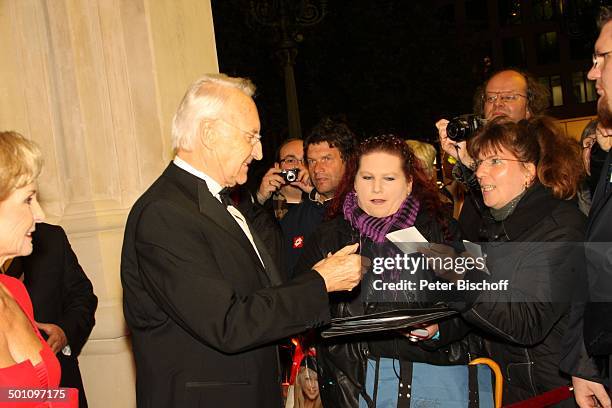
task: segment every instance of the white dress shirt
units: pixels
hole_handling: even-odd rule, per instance
[[[173,163],[180,168],[205,181],[208,188],[212,195],[220,202],[222,202],[219,194],[223,187],[215,180],[206,174],[196,169],[188,163],[177,156],[175,156]],[[250,242],[260,260],[261,264],[265,266],[254,241],[245,218],[238,209],[231,205],[226,207],[227,210],[236,221]]]

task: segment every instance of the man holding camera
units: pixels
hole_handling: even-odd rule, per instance
[[[304,164],[304,158],[303,139],[292,138],[284,141],[279,149],[277,157],[279,161],[265,173],[256,194],[257,201],[262,205],[266,206],[270,203],[276,219],[280,220],[285,216],[289,209],[301,202],[303,193],[310,193],[313,188],[311,183],[309,174]]]
[[[506,116],[517,122],[523,119],[527,119],[534,115],[542,114],[548,106],[548,90],[538,83],[536,79],[527,73],[512,69],[506,69],[493,74],[482,86],[477,89],[474,99],[474,112],[476,116],[489,120],[498,116]],[[442,119],[435,123],[439,133],[440,143],[443,150],[458,161],[453,171],[453,175],[467,186],[468,190],[464,204],[459,217],[459,222],[464,233],[465,238],[471,241],[479,241],[480,220],[482,216],[483,205],[480,189],[473,170],[474,161],[467,152],[465,139],[449,137],[447,133],[448,120]]]
[[[310,179],[314,186],[313,190],[303,195],[301,203],[290,210],[280,222],[285,244],[285,253],[284,265],[289,277],[293,276],[292,270],[304,246],[306,240],[322,221],[328,204],[334,196],[344,174],[346,162],[355,149],[357,141],[355,135],[345,123],[326,118],[313,128],[304,143],[304,148]]]

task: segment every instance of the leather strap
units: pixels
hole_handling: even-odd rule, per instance
[[[361,387],[360,394],[364,399],[366,403],[368,408],[376,408],[376,401],[378,386],[379,366],[380,360],[377,358],[368,357],[367,359],[375,362],[375,373],[373,395],[372,399],[365,390],[365,386]]]
[[[479,393],[478,370],[478,365],[468,365],[468,397],[469,399],[468,404],[468,408],[479,408]]]
[[[400,376],[398,388],[398,399],[397,408],[410,408],[410,403],[412,391],[413,363],[411,362],[399,360],[400,364]]]

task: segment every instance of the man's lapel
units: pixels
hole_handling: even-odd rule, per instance
[[[283,283],[282,277],[276,266],[274,261],[272,257],[268,251],[266,246],[255,231],[251,224],[247,220],[254,242],[263,261],[265,267],[264,270],[270,283],[270,286],[277,286]]]
[[[238,223],[223,204],[212,195],[208,188],[205,181],[191,174],[171,163],[166,171],[166,175],[173,178],[177,182],[182,185],[195,196],[200,213],[212,222],[228,233],[231,238],[237,241],[251,259],[254,266],[261,275],[273,285],[283,283],[273,261],[262,241],[256,235],[253,228],[249,226],[250,231],[256,245],[264,263],[265,267],[262,264],[251,243]],[[219,239],[225,239],[225,237],[219,237]]]
[[[213,222],[229,233],[232,238],[238,241],[241,246],[250,256],[255,264],[262,269],[260,260],[253,247],[238,223],[223,204],[218,201],[210,192],[204,181],[198,179],[198,201],[200,213],[207,217]]]

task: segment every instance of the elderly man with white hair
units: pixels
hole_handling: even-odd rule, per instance
[[[176,156],[163,173],[133,206],[128,219],[124,238],[121,267],[125,317],[132,334],[137,373],[137,402],[139,407],[279,407],[282,403],[275,341],[310,328],[321,326],[329,321],[328,292],[352,289],[361,280],[361,258],[356,253],[357,245],[348,246],[320,262],[309,271],[287,283],[283,282],[272,258],[250,220],[226,198],[226,189],[246,182],[248,168],[252,161],[262,159],[259,114],[252,98],[254,88],[250,81],[213,73],[196,81],[187,91],[173,119],[172,138]]]

